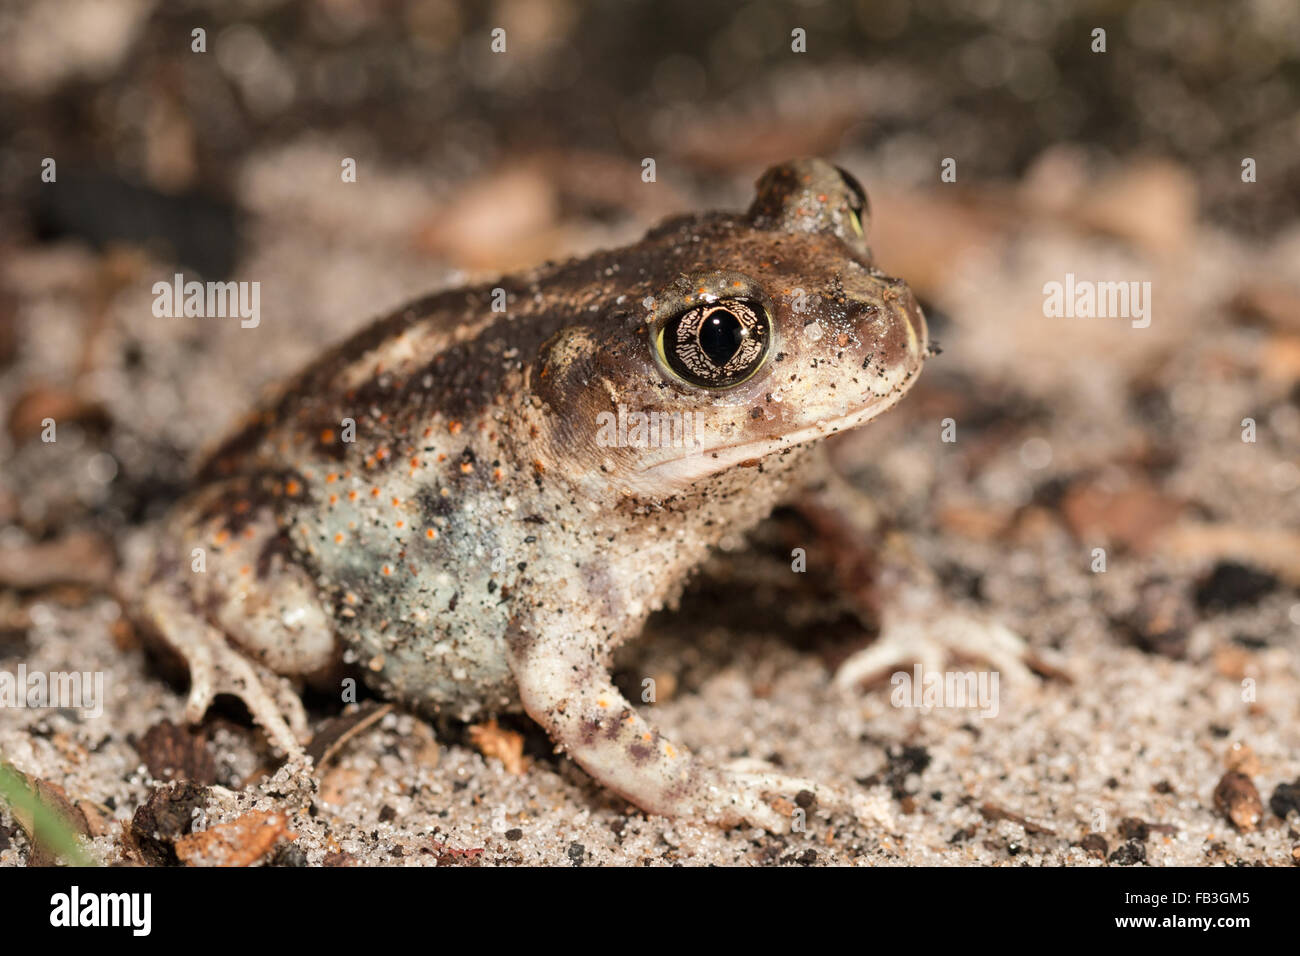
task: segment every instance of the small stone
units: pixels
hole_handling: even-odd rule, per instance
[[[1186,598],[1184,589],[1165,578],[1158,577],[1143,581],[1134,604],[1117,622],[1120,631],[1130,643],[1146,653],[1182,660],[1186,655],[1186,643],[1194,621],[1194,615]]]
[[[1278,580],[1274,575],[1234,562],[1225,561],[1217,564],[1198,586],[1195,595],[1196,604],[1201,610],[1213,613],[1255,604],[1260,598],[1275,591],[1278,586]]]
[[[1226,817],[1239,831],[1248,832],[1254,829],[1263,813],[1263,805],[1257,789],[1249,777],[1237,771],[1229,771],[1220,780],[1214,792],[1214,802],[1216,809]]]
[[[148,728],[136,747],[151,776],[161,781],[185,780],[201,786],[210,786],[217,782],[215,761],[204,731],[178,726],[170,721],[164,720]]]
[[[1300,777],[1291,783],[1283,783],[1278,785],[1270,798],[1269,805],[1273,813],[1281,819],[1286,819],[1290,811],[1300,813]]]
[[[1140,842],[1144,842],[1148,839],[1150,830],[1145,821],[1134,817],[1122,819],[1118,827],[1119,832],[1123,839]]]
[[[131,824],[131,834],[145,861],[153,866],[176,866],[179,862],[175,847],[175,842],[192,832],[194,811],[207,803],[208,789],[189,782],[180,782],[164,787],[156,788],[134,814]]]
[[[308,865],[306,854],[301,848],[292,843],[281,844],[270,860],[270,865],[280,867],[304,867]]]
[[[1129,841],[1112,853],[1109,858],[1109,862],[1116,865],[1125,866],[1146,862],[1146,851],[1143,844]]]
[[[1080,840],[1077,845],[1092,857],[1099,859],[1105,859],[1108,853],[1108,844],[1104,837],[1098,833],[1089,833]]]

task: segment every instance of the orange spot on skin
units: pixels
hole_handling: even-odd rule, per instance
[[[500,468],[496,468],[493,473],[493,477],[494,481],[499,482],[503,479],[503,473]]]
[[[323,444],[331,444],[334,439],[334,433],[332,429],[324,429],[320,434],[320,442]]]
[[[405,523],[403,520],[399,520],[396,522],[396,526],[399,530],[404,527]]]
[[[255,528],[249,527],[244,530],[244,536],[246,539],[250,539],[254,538],[255,534]]]
[[[348,492],[348,499],[351,501],[355,501],[358,496],[357,490],[352,490]]]
[[[370,494],[372,498],[378,498],[380,495],[380,489],[377,487],[372,487]]]
[[[382,568],[382,572],[385,576],[389,576],[392,574],[392,570],[390,566],[386,565]]]
[[[240,572],[241,576],[249,576],[251,573],[251,566],[246,565],[240,568]]]
[[[418,458],[412,457],[410,460],[410,466],[413,470],[420,467],[420,462]]]
[[[392,497],[391,502],[392,506],[396,507],[400,506],[400,499],[396,497]]]
[[[432,528],[427,528],[425,534],[426,538],[432,540],[437,537],[437,532]]]
[[[375,455],[378,460],[382,460],[388,457],[390,453],[387,448],[381,448],[376,451]]]
[[[675,748],[670,744],[665,744],[665,749],[666,755],[670,758],[676,758],[676,753]]]
[[[290,479],[286,485],[286,493],[291,497],[297,496],[301,490],[301,485],[296,479]]]
[[[458,421],[451,421],[448,425],[449,432],[454,435],[461,432],[463,425]]]
[[[341,544],[344,540],[344,535],[340,532],[335,534],[334,539],[335,544]]]
[[[431,427],[427,427],[424,429],[423,436],[426,438],[431,437],[434,431]]]
[[[224,529],[216,533],[214,540],[215,544],[222,545],[229,539],[229,533]]]
[[[326,477],[326,483],[333,483],[337,481],[338,477],[337,473],[329,473]]]
[[[248,512],[250,508],[250,503],[246,500],[240,500],[235,503],[232,510],[236,514],[243,514]]]
[[[472,463],[468,462],[462,462],[460,465],[460,471],[464,474],[469,474],[473,472],[473,467]]]
[[[445,454],[440,453],[437,457],[437,463],[441,463],[445,461],[447,457]]]

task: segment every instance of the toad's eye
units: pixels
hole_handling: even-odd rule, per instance
[[[696,307],[673,316],[663,323],[655,339],[657,356],[675,376],[693,385],[717,389],[727,388],[744,382],[760,368],[768,353],[771,341],[769,316],[762,305],[751,300],[728,299]]]
[[[864,226],[865,216],[868,206],[868,200],[864,189],[856,178],[841,167],[836,167],[849,193],[848,203],[854,228],[858,236],[864,235]]]

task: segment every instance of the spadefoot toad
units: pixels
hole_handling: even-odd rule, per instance
[[[928,350],[925,318],[906,284],[877,270],[866,242],[868,199],[853,177],[825,161],[810,158],[778,165],[762,175],[747,213],[688,215],[663,223],[634,245],[414,301],[323,354],[214,453],[161,532],[136,591],[135,615],[185,659],[192,675],[187,717],[199,720],[217,692],[239,695],[278,747],[297,753],[307,725],[292,682],[336,674],[342,660],[358,665],[377,691],[417,709],[465,718],[522,708],[597,781],[650,812],[780,829],[787,824],[770,803],[804,786],[769,772],[713,766],[666,738],[610,682],[610,651],[639,632],[648,614],[676,600],[688,574],[724,536],[743,533],[800,490],[802,466],[818,438],[859,426],[894,405],[915,381]]]

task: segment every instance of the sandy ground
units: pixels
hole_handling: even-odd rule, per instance
[[[245,163],[236,197],[251,218],[251,243],[236,272],[263,282],[263,325],[251,331],[227,320],[155,320],[149,285],[173,266],[131,253],[94,254],[72,243],[16,251],[2,266],[8,307],[21,330],[16,360],[0,376],[6,417],[0,669],[102,671],[108,700],[102,715],[0,707],[0,754],[21,772],[58,787],[102,863],[158,861],[428,865],[797,864],[911,865],[1293,864],[1300,852],[1300,812],[1280,786],[1300,779],[1300,314],[1300,231],[1252,245],[1196,218],[1196,184],[1168,166],[1096,169],[1067,153],[1044,156],[1053,183],[949,193],[890,178],[870,154],[837,156],[866,182],[876,208],[875,247],[886,268],[911,280],[926,301],[943,350],[904,405],[835,449],[838,461],[968,612],[1000,620],[1027,639],[1038,674],[1001,687],[996,717],[961,708],[896,708],[885,680],[844,692],[830,683],[837,662],[869,639],[811,566],[804,582],[765,584],[782,566],[760,547],[730,556],[698,581],[681,612],[655,617],[644,640],[619,652],[619,678],[630,687],[653,675],[660,691],[652,713],[664,731],[713,758],[757,757],[864,797],[861,820],[812,809],[806,832],[782,836],[647,817],[593,784],[522,717],[480,733],[388,710],[341,742],[310,784],[284,774],[237,706],[215,710],[196,734],[181,729],[185,685],[141,649],[106,586],[110,566],[178,491],[198,450],[217,439],[263,387],[372,316],[410,296],[466,278],[420,241],[449,206],[414,170],[376,166],[352,189],[333,188],[341,145],[309,136]],[[1044,317],[1042,284],[1067,274],[1151,282],[1152,322]],[[571,253],[636,237],[644,222],[543,230],[513,256]],[[457,214],[490,220],[540,185],[526,172]],[[738,206],[747,201],[744,176],[720,189],[676,185],[682,206]],[[0,865],[28,863],[31,843],[14,814],[0,810]],[[312,698],[313,729],[332,734],[355,711]],[[47,407],[63,408],[56,444],[31,440]],[[184,822],[159,824],[159,788],[174,796]],[[1256,441],[1242,441],[1244,418],[1255,420]],[[950,417],[957,441],[940,438]]]

